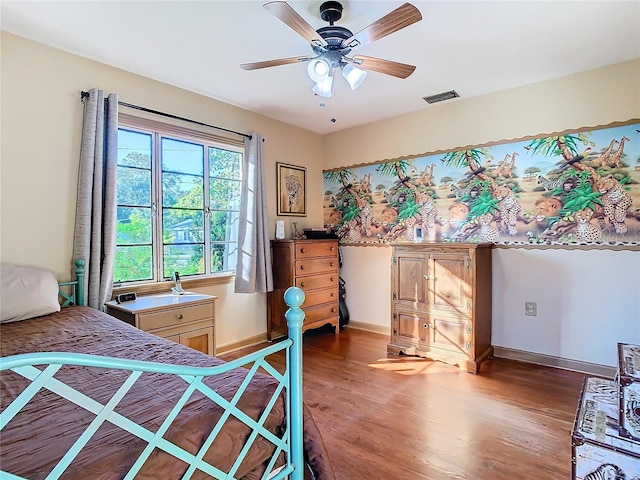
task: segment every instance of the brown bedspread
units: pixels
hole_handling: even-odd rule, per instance
[[[0,355],[7,356],[21,353],[54,351],[82,353],[192,366],[213,366],[223,362],[199,352],[138,330],[97,310],[84,307],[69,307],[59,313],[0,326]],[[0,460],[3,470],[29,478],[44,478],[95,416],[50,392],[40,392],[5,428],[0,438]],[[123,477],[147,443],[106,421],[65,472],[62,478],[118,479]],[[178,378],[160,374],[144,373],[115,410],[152,431],[156,431],[185,388],[187,384]],[[203,395],[195,392],[163,437],[195,454],[222,414],[222,409]],[[101,403],[105,403],[126,378],[126,374],[118,371],[80,367],[64,367],[55,376]],[[205,456],[205,460],[227,472],[251,431],[248,427],[231,415]],[[305,459],[318,480],[331,480],[335,478],[327,457],[323,441],[310,413],[305,406],[304,431]],[[267,375],[256,375],[240,399],[237,407],[254,419],[259,418],[276,387],[276,381]],[[187,467],[185,463],[157,449],[147,461],[136,478],[145,479],[180,479]],[[259,436],[236,474],[236,478],[259,479],[273,451],[273,444]],[[248,372],[244,369],[236,369],[220,376],[207,379],[206,383],[227,400],[231,399]],[[1,377],[0,405],[4,408],[24,388],[25,380],[13,372],[3,372]],[[281,395],[264,426],[280,437],[285,427],[284,400]],[[205,473],[197,472],[192,478],[210,478]]]

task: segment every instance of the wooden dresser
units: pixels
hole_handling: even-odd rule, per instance
[[[119,304],[114,301],[106,302],[107,313],[145,331],[184,345],[215,357],[214,326],[214,302],[218,297],[202,294],[188,292],[182,295],[164,294],[139,296],[136,300]]]
[[[478,373],[480,363],[494,355],[491,343],[492,287],[491,258],[492,244],[456,243],[409,243],[393,245],[392,261],[391,324],[391,340],[388,346],[388,353],[396,354],[418,355],[456,365],[469,372]]]
[[[328,239],[326,240],[273,240],[271,244],[274,282],[274,291],[269,293],[267,297],[268,308],[267,317],[267,336],[269,340],[288,335],[288,331],[284,315],[288,308],[284,302],[283,295],[287,288],[294,285],[302,289],[305,294],[305,300],[302,306],[305,316],[302,332],[328,324],[334,325],[336,333],[339,333],[339,273],[338,240]]]

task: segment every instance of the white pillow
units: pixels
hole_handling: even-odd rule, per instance
[[[0,264],[0,323],[10,322],[27,319],[60,311],[60,307],[58,299],[58,282],[53,272],[37,268]]]

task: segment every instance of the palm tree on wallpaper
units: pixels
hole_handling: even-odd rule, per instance
[[[596,170],[581,162],[587,159],[595,143],[589,140],[585,133],[579,133],[568,135],[564,135],[534,139],[526,147],[532,155],[539,155],[547,157],[561,157],[556,170],[548,173],[555,175],[554,186],[551,195],[562,200],[563,206],[558,217],[550,218],[549,227],[540,235],[543,240],[558,240],[576,228],[576,213],[588,208],[595,212],[597,218],[602,218],[602,214],[597,207],[602,205],[600,198],[602,194],[595,185],[601,179],[601,175]]]
[[[465,167],[470,168],[470,173],[465,180],[460,181],[458,186],[466,192],[460,200],[464,203],[468,203],[469,207],[468,222],[459,229],[455,236],[456,239],[466,239],[480,228],[476,218],[488,213],[495,214],[499,209],[499,200],[494,196],[492,187],[496,186],[495,181],[485,173],[494,158],[486,147],[456,151],[447,153],[441,160],[445,165],[458,168]]]
[[[410,178],[409,173],[414,167],[413,160],[402,159],[390,162],[381,163],[375,170],[383,176],[392,177],[397,177],[397,179],[389,190],[389,192],[392,196],[392,200],[389,202],[389,206],[395,209],[398,213],[395,223],[400,223],[409,218],[417,216],[420,211],[420,206],[417,204],[414,190],[415,186],[409,184]]]
[[[358,177],[352,169],[340,169],[329,171],[324,173],[324,179],[330,182],[341,185],[339,190],[335,196],[337,203],[336,209],[341,215],[341,223],[335,228],[338,230],[340,226],[358,217],[359,211],[355,199],[357,194],[353,188],[352,182]]]

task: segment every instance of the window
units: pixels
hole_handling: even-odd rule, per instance
[[[124,122],[121,115],[118,137],[116,255],[114,277],[114,283],[145,282],[156,282],[170,279],[177,270],[183,276],[207,275],[235,270],[241,186],[241,168],[244,152],[241,144],[181,128],[143,120],[136,121],[126,116]]]

